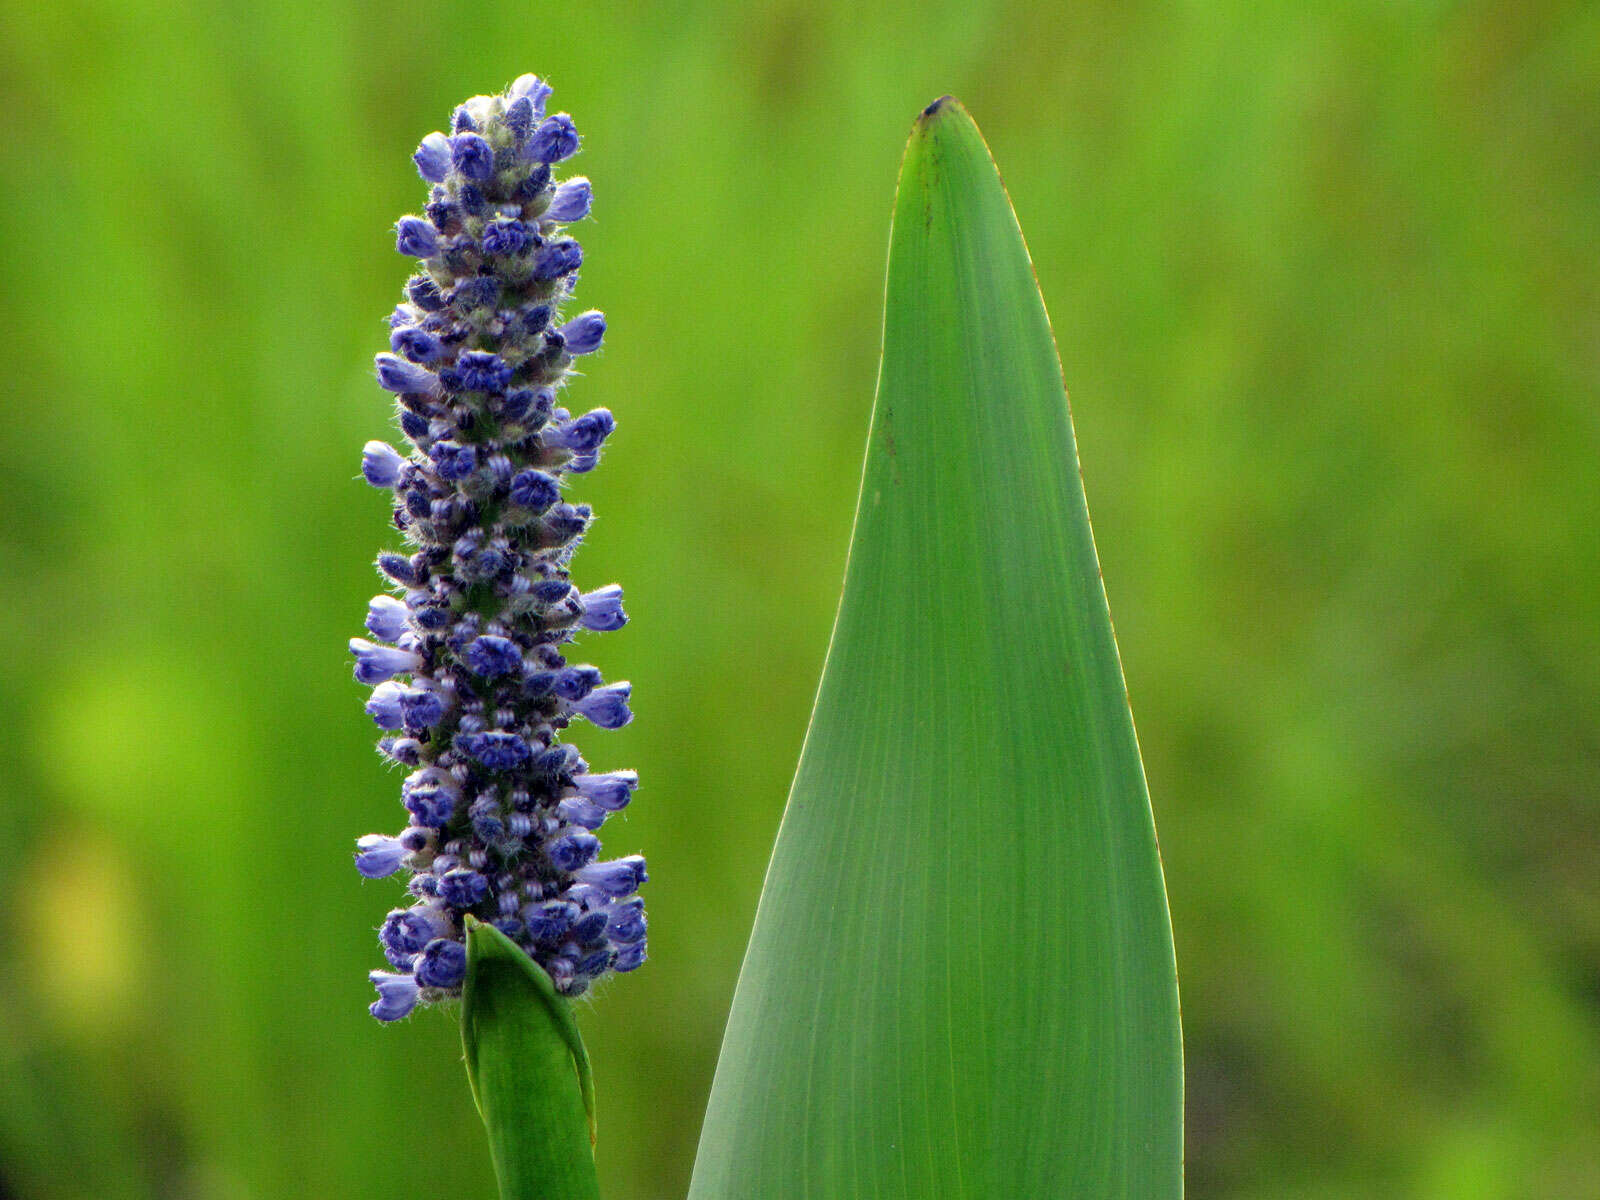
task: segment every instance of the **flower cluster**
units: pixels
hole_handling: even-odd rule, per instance
[[[579,592],[567,566],[592,517],[590,506],[562,500],[564,477],[592,470],[615,423],[605,408],[574,416],[556,402],[573,359],[600,347],[606,321],[593,310],[564,321],[557,313],[574,289],[583,251],[564,228],[588,215],[592,190],[584,177],[554,181],[551,168],[579,150],[579,135],[567,114],[545,115],[549,86],[528,74],[499,96],[473,98],[454,111],[451,134],[430,133],[413,156],[420,175],[433,186],[425,214],[397,222],[397,249],[420,262],[389,322],[391,351],[376,358],[378,382],[394,394],[409,456],[380,441],[366,445],[361,471],[369,484],[394,492],[394,522],[411,543],[411,553],[381,553],[377,566],[398,593],[374,597],[365,623],[372,639],[352,639],[356,679],[374,689],[365,708],[382,730],[381,752],[412,770],[400,789],[409,824],[398,836],[370,835],[357,840],[356,868],[369,879],[408,870],[411,903],[387,914],[379,942],[394,971],[370,973],[380,997],[370,1008],[379,1020],[401,1019],[417,1005],[458,995],[466,970],[463,921],[469,913],[500,928],[547,971],[561,993],[576,996],[607,971],[631,971],[644,962],[646,922],[637,889],[647,876],[641,857],[601,860],[595,830],[629,802],[638,780],[633,771],[594,772],[558,735],[577,716],[610,730],[630,721],[628,682],[606,684],[593,666],[569,664],[561,649],[581,630],[610,631],[625,623],[619,586]]]

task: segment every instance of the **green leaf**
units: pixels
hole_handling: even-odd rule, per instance
[[[567,1000],[556,993],[549,976],[499,930],[468,917],[468,965],[463,994],[462,1029],[468,1078],[487,1133],[502,1200],[597,1200],[599,1194],[594,1159],[594,1093],[589,1061]]]
[[[1165,1200],[1182,1195],[1182,1064],[1173,950],[1153,821],[1088,519],[1059,361],[1021,233],[983,139],[963,108],[946,98],[917,120],[903,164],[891,238],[882,364],[844,593],[810,729],[772,859],[719,1062],[690,1193],[692,1200],[925,1200],[930,1197]]]

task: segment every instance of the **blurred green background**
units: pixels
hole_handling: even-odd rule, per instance
[[[581,492],[603,516],[578,564],[580,582],[624,582],[633,623],[589,648],[606,673],[635,681],[638,721],[579,739],[597,767],[637,766],[646,784],[607,845],[650,855],[653,962],[583,1012],[602,1098],[600,1161],[608,1200],[682,1197],[724,1019],[836,606],[875,371],[888,218],[902,143],[918,107],[946,91],[962,97],[989,137],[1028,237],[1065,363],[1097,533],[1161,831],[1181,971],[1188,1052],[1192,1197],[1565,1200],[1600,1196],[1600,270],[1600,6],[1519,0],[1311,5],[734,2],[579,6],[2,0],[0,31],[8,391],[0,648],[9,882],[0,901],[0,1195],[28,1200],[493,1194],[449,1014],[382,1029],[366,1015],[375,926],[399,889],[351,870],[352,838],[397,824],[396,779],[379,766],[342,641],[360,629],[376,549],[394,543],[382,498],[356,481],[360,445],[391,427],[369,367],[405,273],[389,227],[424,198],[407,156],[460,99],[538,70],[578,120],[597,197],[580,300],[607,310],[612,337],[571,396],[619,415],[620,434]]]

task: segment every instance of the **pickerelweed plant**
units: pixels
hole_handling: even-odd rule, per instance
[[[701,1131],[689,1200],[853,1200],[861,1196],[1181,1199],[1183,1081],[1175,964],[1152,813],[1088,517],[1059,358],[1021,231],[981,134],[963,108],[946,98],[923,110],[906,149],[890,241],[882,360],[842,601],[802,756],[775,846]],[[366,638],[351,643],[386,755],[412,770],[401,789],[408,827],[358,841],[357,868],[371,878],[409,870],[412,903],[387,915],[379,938],[394,970],[373,972],[382,1021],[459,994],[465,1063],[504,1200],[598,1200],[593,1079],[569,1000],[608,972],[633,970],[644,960],[643,859],[599,860],[598,829],[635,791],[633,772],[594,773],[560,736],[576,716],[608,729],[628,721],[628,688],[564,657],[576,634],[623,624],[618,587],[579,591],[568,568],[592,514],[560,497],[568,478],[592,469],[614,421],[601,408],[576,417],[555,403],[574,357],[598,348],[605,324],[597,311],[562,320],[583,254],[564,228],[589,212],[588,181],[550,176],[579,146],[570,118],[543,113],[549,88],[526,75],[501,96],[472,99],[415,153],[432,192],[425,215],[400,219],[397,248],[420,261],[377,366],[412,452],[370,442],[362,471],[395,496],[394,519],[413,549],[378,557],[396,592],[372,600]]]
[[[468,968],[467,935],[474,920],[491,925],[536,962],[562,996],[576,996],[609,972],[633,971],[645,960],[644,860],[637,856],[601,861],[597,829],[629,802],[638,780],[632,771],[593,772],[561,734],[576,717],[610,730],[630,721],[628,682],[604,683],[596,667],[569,664],[565,650],[579,632],[616,630],[626,621],[617,585],[580,592],[568,569],[592,516],[590,507],[561,499],[568,478],[593,470],[615,421],[603,407],[575,417],[557,403],[575,358],[600,348],[606,322],[597,310],[562,319],[561,310],[575,290],[583,250],[565,230],[590,212],[591,184],[579,175],[557,182],[552,169],[578,152],[580,136],[567,113],[545,114],[550,87],[526,74],[500,96],[477,96],[454,110],[450,134],[428,134],[414,154],[417,171],[432,186],[424,216],[403,216],[396,225],[396,249],[419,263],[390,319],[390,351],[376,355],[377,381],[394,396],[409,454],[379,440],[366,444],[361,471],[369,484],[394,492],[393,520],[411,551],[380,553],[377,567],[395,589],[372,599],[365,624],[372,639],[352,638],[356,679],[374,688],[365,708],[382,730],[381,753],[410,770],[400,790],[408,825],[397,835],[368,835],[357,840],[356,868],[369,879],[407,871],[410,903],[387,914],[378,939],[393,971],[372,971],[378,1020],[402,1019],[418,1004],[460,997]]]

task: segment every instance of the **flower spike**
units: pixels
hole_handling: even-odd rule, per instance
[[[567,230],[591,211],[592,184],[581,175],[557,181],[551,171],[582,148],[578,130],[566,113],[545,115],[550,86],[525,74],[501,96],[475,97],[456,109],[448,130],[423,137],[412,159],[431,190],[422,216],[404,216],[395,226],[395,248],[414,262],[403,300],[388,320],[389,348],[374,359],[378,383],[393,395],[406,446],[370,441],[362,452],[362,477],[393,496],[393,521],[410,545],[378,555],[378,567],[394,590],[369,602],[365,638],[351,639],[356,678],[373,689],[364,701],[386,757],[413,768],[400,789],[405,826],[397,836],[368,834],[356,843],[356,868],[364,878],[406,877],[410,903],[387,914],[378,941],[391,970],[370,973],[379,995],[370,1011],[381,1021],[399,1020],[417,1006],[459,996],[466,969],[464,930],[468,915],[496,925],[548,972],[560,992],[575,996],[612,971],[631,971],[645,960],[646,919],[635,890],[647,879],[642,857],[602,860],[598,829],[630,801],[639,780],[631,770],[595,774],[561,736],[579,716],[603,730],[631,721],[629,683],[605,683],[597,667],[568,664],[564,650],[577,635],[619,629],[626,621],[617,584],[581,593],[568,569],[593,515],[588,505],[564,502],[563,486],[594,467],[616,422],[605,408],[574,417],[556,401],[576,357],[598,351],[607,329],[604,316],[593,310],[563,318],[584,252]]]

